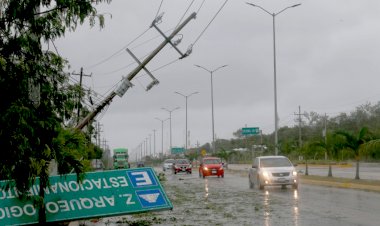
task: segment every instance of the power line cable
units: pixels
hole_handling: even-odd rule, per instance
[[[212,19],[205,28],[196,39],[192,45],[194,46],[195,44],[205,32],[214,20],[216,17],[224,7],[228,1],[229,0],[225,0],[225,1],[218,11],[217,12]]]
[[[130,48],[131,49],[136,49],[136,48],[141,46],[151,41],[152,41],[157,38],[162,37],[162,35],[160,34],[152,38],[137,45]],[[165,34],[169,32],[170,31],[174,30],[176,28],[172,28],[162,33],[166,33]]]
[[[99,74],[102,76],[109,75],[123,70],[137,63],[134,61],[127,65],[112,71],[108,72],[105,72]],[[143,43],[138,44],[137,46],[131,47],[131,49],[134,49],[141,46],[142,45],[147,43],[159,37],[162,37],[162,35],[158,35],[154,37],[153,38],[143,42]],[[139,58],[139,60],[143,59],[144,58],[150,54],[151,54],[152,51],[142,56],[144,57]],[[170,29],[164,32],[165,33],[169,32],[170,31],[175,29],[173,28]]]
[[[186,14],[187,13],[194,2],[196,0],[192,0],[192,1],[182,16],[176,27],[177,28],[182,21]]]
[[[158,9],[156,14],[155,17],[155,19],[158,15],[160,11],[161,7],[163,3],[163,0],[161,0],[161,2]]]
[[[98,66],[108,61],[115,56],[120,53],[126,48],[142,36],[150,29],[150,27],[148,28],[134,39],[126,45],[120,49],[110,56],[92,65],[85,67],[87,69],[93,68]]]
[[[199,8],[196,13],[198,14],[203,5],[205,1],[206,0],[203,0]]]
[[[155,72],[159,70],[172,64],[180,60],[181,59],[176,58],[175,60],[171,61],[170,62],[155,69],[150,72]]]
[[[169,62],[159,67],[152,70],[151,71],[151,72],[155,72],[164,68],[180,60],[181,59],[176,58],[176,59]],[[142,75],[138,76],[139,78],[147,75],[146,73],[144,74],[140,74]]]
[[[112,71],[101,73],[98,75],[103,76],[104,76],[116,73],[117,72],[121,71],[128,68],[129,67],[137,63],[135,62],[131,62],[131,63],[127,65],[120,68],[116,69]]]

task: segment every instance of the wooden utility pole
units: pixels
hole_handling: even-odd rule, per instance
[[[301,128],[302,124],[302,120],[301,116],[304,116],[304,114],[301,114],[301,108],[299,105],[299,111],[298,115],[297,113],[293,113],[297,116],[298,116],[298,120],[297,120],[299,124],[299,148],[302,148],[302,133]]]
[[[77,73],[71,73],[74,75],[78,75],[80,76],[80,80],[79,85],[80,88],[78,97],[77,114],[77,123],[79,123],[80,116],[80,112],[81,106],[80,107],[81,102],[81,98],[82,94],[81,95],[82,87],[82,77],[84,76],[91,77],[92,75],[92,73],[88,75],[83,73],[83,67],[81,67],[80,72],[79,74]]]
[[[116,95],[123,96],[127,89],[133,85],[130,82],[141,70],[145,68],[145,67],[159,52],[159,51],[163,49],[167,43],[173,44],[171,41],[174,37],[191,19],[195,19],[196,13],[194,12],[167,37],[165,35],[165,40],[149,55],[132,71],[128,75],[127,77],[123,79],[121,86],[116,90],[113,91],[97,106],[94,111],[90,112],[76,127],[78,129],[83,129],[90,121],[96,117],[96,115],[104,109],[104,107],[111,103],[111,102]],[[190,53],[186,53],[181,55],[180,59],[186,57]],[[156,20],[151,24],[158,30],[155,24]],[[158,84],[155,81],[154,84]]]

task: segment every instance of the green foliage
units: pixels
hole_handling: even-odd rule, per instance
[[[373,105],[368,103],[357,107],[350,113],[342,113],[334,117],[329,118],[324,115],[320,115],[315,112],[305,113],[301,127],[302,135],[301,139],[303,144],[301,148],[299,142],[299,130],[298,125],[293,127],[282,127],[278,129],[279,147],[280,147],[279,154],[286,155],[290,157],[297,157],[301,155],[308,159],[324,159],[326,151],[329,159],[343,160],[346,159],[355,159],[356,152],[343,145],[346,141],[345,137],[336,135],[337,131],[354,135],[359,136],[360,130],[366,144],[370,140],[377,140],[380,136],[380,102]],[[250,151],[253,145],[263,144],[269,148],[262,155],[274,154],[274,134],[263,134],[262,137],[258,136],[250,136],[246,137],[241,135],[241,127],[236,131],[232,133],[237,139],[225,140],[216,140],[218,152],[222,148],[228,150],[232,150],[236,148],[245,148]],[[369,148],[360,148],[360,155],[368,160],[380,160],[380,147],[375,145],[369,145]],[[325,128],[325,124],[327,124],[327,145],[324,145],[326,141],[322,133]],[[232,160],[237,160],[242,157],[235,156]],[[243,156],[249,154],[239,153]],[[363,127],[368,128],[361,131]]]
[[[371,139],[368,135],[368,128],[364,127],[358,132],[357,136],[354,134],[349,132],[343,131],[338,131],[334,134],[339,137],[343,139],[339,141],[335,144],[341,149],[347,149],[351,151],[355,154],[355,159],[360,159],[360,154],[361,154],[360,150],[362,149],[362,145],[364,144]]]
[[[190,150],[185,153],[185,157],[191,161],[198,159],[198,158],[200,155],[199,151],[195,150]]]
[[[230,160],[232,156],[236,154],[236,151],[227,151],[226,149],[222,148],[214,155],[216,156],[227,162],[229,162],[229,160]]]
[[[83,172],[83,165],[81,161],[86,154],[86,141],[85,137],[83,133],[74,129],[61,129],[57,137],[53,139],[53,145],[55,152],[54,159],[56,159],[58,167],[58,174],[65,174],[70,173],[73,168],[77,173]]]
[[[92,26],[98,18],[101,28],[105,19],[96,13],[95,5],[109,0],[82,1],[62,0],[27,1],[9,0],[1,0],[0,5],[0,86],[0,142],[2,159],[0,157],[0,179],[14,179],[19,192],[26,193],[36,177],[40,177],[40,185],[42,189],[48,185],[49,167],[51,161],[56,158],[59,172],[68,172],[73,168],[78,174],[83,171],[83,166],[79,159],[85,155],[86,143],[83,135],[76,131],[63,129],[63,125],[71,119],[73,107],[76,101],[75,88],[68,85],[68,73],[63,72],[69,63],[53,52],[43,49],[41,41],[48,43],[64,35],[67,30],[72,31],[87,18]],[[40,211],[40,220],[44,222],[44,211]],[[44,195],[41,188],[41,199]]]

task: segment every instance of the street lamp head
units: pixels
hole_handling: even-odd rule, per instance
[[[196,91],[196,92],[191,93],[187,95],[185,95],[179,92],[176,91],[173,93],[178,94],[186,98],[191,96],[195,94],[196,94],[200,93]]]
[[[252,3],[246,2],[246,4],[256,7],[258,7],[258,6]]]
[[[296,4],[290,7],[296,7],[301,5],[301,3],[297,4]]]
[[[174,109],[170,110],[166,108],[162,107],[161,109],[166,111],[170,113],[174,111],[175,110],[179,109],[181,107],[172,108]]]
[[[187,97],[185,95],[179,92],[176,91],[173,93],[177,94],[182,95],[180,96]]]

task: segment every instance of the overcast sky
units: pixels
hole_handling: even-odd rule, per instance
[[[213,74],[215,132],[217,138],[231,139],[235,131],[243,127],[258,127],[266,134],[272,133],[274,129],[273,36],[272,17],[259,8],[248,5],[243,0],[230,0],[202,35],[203,31],[226,0],[206,0],[200,9],[202,0],[195,0],[185,18],[200,8],[195,20],[191,20],[180,33],[184,37],[178,48],[184,53],[190,44],[194,44],[192,54],[188,57],[155,71],[154,70],[179,58],[179,54],[168,45],[146,66],[161,83],[146,93],[145,88],[151,80],[142,70],[132,81],[134,85],[122,98],[115,97],[110,106],[97,117],[102,126],[102,138],[106,139],[110,148],[127,147],[133,153],[142,142],[151,135],[151,147],[154,152],[154,129],[156,140],[156,152],[161,152],[161,123],[156,117],[163,119],[169,118],[169,113],[160,108],[181,108],[172,112],[172,146],[181,147],[185,145],[185,98],[173,92],[177,91],[186,95],[195,92],[200,92],[188,98],[188,125],[190,145],[203,144],[212,140],[211,93],[210,73],[193,65],[198,64],[210,70],[228,64]],[[358,106],[367,102],[376,103],[380,96],[380,56],[380,0],[246,0],[264,8],[270,12],[278,12],[287,7],[299,3],[303,5],[294,8],[290,8],[276,16],[277,90],[279,126],[293,126],[298,107],[301,106],[301,111],[314,112],[332,117],[341,112],[350,112]],[[54,43],[59,53],[71,63],[69,71],[78,73],[83,66],[85,75],[92,73],[92,77],[83,77],[83,85],[102,95],[94,98],[100,100],[110,92],[121,79],[134,69],[137,64],[125,50],[126,46],[141,60],[164,40],[154,28],[149,28],[158,11],[161,0],[113,0],[110,5],[104,4],[98,7],[98,13],[105,13],[106,22],[105,29],[91,28],[86,24]],[[164,0],[159,12],[165,13],[158,27],[168,35],[179,23],[192,0]],[[164,150],[169,148],[169,120],[164,123]],[[78,76],[72,75],[74,79],[80,80]]]

